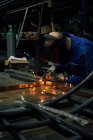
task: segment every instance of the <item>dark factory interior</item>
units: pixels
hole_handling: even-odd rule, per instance
[[[93,0],[0,0],[0,140],[58,140],[93,140]]]

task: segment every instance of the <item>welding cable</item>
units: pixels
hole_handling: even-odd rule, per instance
[[[52,101],[50,101],[43,104],[46,105],[51,106],[55,105],[65,99],[70,97],[72,95],[76,93],[74,92],[76,92],[82,87],[87,83],[85,82],[88,82],[93,76],[93,70],[87,77],[76,86],[69,91],[64,94],[60,97]]]
[[[71,111],[69,112],[74,114],[77,113],[78,113],[87,107],[91,104],[93,103],[93,97],[92,97],[85,102],[77,107]]]

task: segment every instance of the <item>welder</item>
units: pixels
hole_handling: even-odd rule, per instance
[[[44,48],[45,53],[48,57],[47,59],[50,61],[54,61],[56,57],[56,62],[55,67],[56,65],[56,71],[59,70],[61,71],[59,72],[63,74],[61,75],[59,75],[58,78],[63,80],[74,85],[75,85],[81,82],[84,78],[88,76],[89,74],[93,69],[93,42],[87,39],[77,36],[76,36],[73,34],[61,32],[50,32],[49,34],[45,34],[44,37],[45,39],[44,44]],[[65,78],[64,72],[68,73],[67,74]],[[45,75],[47,76],[45,77],[49,79],[49,75]]]

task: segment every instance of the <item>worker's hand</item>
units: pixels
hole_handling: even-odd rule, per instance
[[[65,77],[64,74],[58,74],[57,77],[60,81],[65,81]]]

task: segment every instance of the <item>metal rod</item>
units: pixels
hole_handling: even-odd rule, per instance
[[[43,105],[39,105],[41,108],[52,113],[54,113],[65,117],[71,119],[71,120],[76,122],[77,123],[82,126],[90,123],[89,121],[81,118],[72,114],[61,110],[55,109],[51,107],[48,107]]]
[[[55,123],[55,122],[52,123],[48,126],[55,130],[59,132],[60,133],[62,133],[60,134],[66,136],[66,139],[64,140],[81,140],[81,136],[76,132],[73,130],[69,128],[64,125]]]
[[[24,137],[21,133],[22,132],[19,132],[15,130],[11,129],[12,130],[7,129],[7,130],[15,139],[20,140],[26,140],[28,139]],[[1,121],[2,121],[4,125],[2,126],[5,126],[5,129],[6,127],[9,128],[10,124],[6,119],[1,119]],[[4,129],[4,131],[5,131],[5,130]]]
[[[8,123],[8,121],[5,122],[7,123],[3,123],[6,125],[2,125],[1,123],[0,127],[0,131],[6,131],[4,130],[9,131],[14,130],[15,131],[19,131],[28,129],[32,129],[37,128],[48,125],[51,123],[50,119],[46,119],[48,120],[41,120],[43,121],[33,123],[32,121],[30,122],[28,122],[24,124],[25,123],[19,123],[21,124],[17,123],[13,123],[13,124]]]
[[[22,107],[17,108],[15,109],[16,108],[12,109],[11,109],[0,111],[0,118],[2,117],[6,118],[11,117],[15,116],[13,117],[19,116],[25,114],[23,115],[30,113],[31,113],[31,109]]]
[[[81,135],[92,140],[93,138],[93,133],[89,131],[85,130],[82,128],[81,128],[78,126],[66,121],[63,119],[49,112],[48,112],[41,108],[37,105],[33,103],[29,103],[24,100],[24,103],[28,104],[28,106],[29,104],[31,108],[41,114],[47,117],[53,122],[55,122],[56,125],[56,123],[62,125],[63,125],[75,131]]]
[[[7,14],[15,13],[26,9],[29,8],[35,7],[40,5],[43,4],[48,3],[48,0],[46,0],[46,1],[38,3],[39,4],[35,4],[28,6],[24,7],[20,9],[12,10],[7,12]]]
[[[26,9],[23,20],[21,28],[17,39],[16,48],[18,47],[19,42],[20,38],[24,25],[27,15],[28,11],[29,8],[26,8]]]
[[[71,111],[69,112],[74,114],[77,113],[78,113],[87,107],[91,104],[93,103],[93,97],[89,99],[85,102],[77,107]]]

